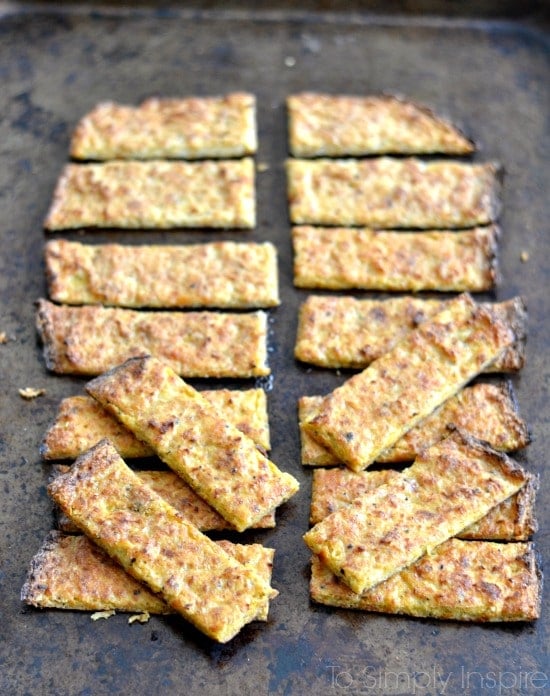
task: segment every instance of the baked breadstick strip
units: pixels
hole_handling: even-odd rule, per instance
[[[533,545],[529,543],[500,543],[451,539],[415,563],[361,595],[353,593],[344,583],[339,581],[318,558],[313,557],[310,591],[312,600],[328,606],[421,617],[481,622],[532,621],[540,617],[542,586],[542,575],[537,563]]]
[[[434,315],[444,307],[447,300],[423,299],[410,296],[394,297],[382,300],[360,299],[350,296],[310,295],[300,307],[295,352],[295,357],[303,362],[329,368],[353,368],[362,369],[388,351],[401,339],[423,321]],[[483,304],[512,329],[517,336],[517,341],[486,369],[487,372],[515,372],[524,367],[527,318],[525,303],[520,296],[503,302]],[[336,325],[339,331],[333,331]]]
[[[504,349],[514,343],[515,337],[512,331],[485,308],[476,305],[468,295],[461,295],[449,302],[441,311],[404,337],[394,348],[336,389],[323,400],[319,414],[305,425],[312,436],[332,451],[341,461],[354,470],[364,469],[398,441],[403,435],[429,415],[493,362]]]
[[[108,102],[100,103],[80,120],[72,136],[70,153],[73,158],[86,160],[176,158],[184,159],[237,157],[254,154],[257,149],[256,121],[255,112],[256,106],[254,95],[240,92],[220,97],[194,97],[177,99],[163,98],[149,98],[137,107]]]
[[[304,535],[305,542],[338,577],[356,593],[361,593],[400,571],[483,517],[494,507],[518,491],[527,481],[526,473],[504,454],[498,453],[481,442],[457,433],[423,451],[408,470],[388,483],[365,493],[348,505],[324,518]]]
[[[497,174],[499,167],[494,163],[476,164],[448,161],[427,161],[414,158],[397,159],[382,157],[362,160],[333,160],[325,159],[311,160],[289,159],[287,163],[287,188],[291,222],[298,224],[349,226],[366,226],[376,228],[410,228],[441,229],[470,227],[487,224],[496,220],[499,211]]]
[[[157,160],[146,162],[116,160],[99,164],[67,164],[59,178],[44,226],[49,231],[88,227],[111,228],[174,228],[178,227],[251,228],[255,226],[255,192],[253,159],[247,158],[240,160],[207,160],[199,162],[172,162]]]
[[[175,612],[169,605],[126,572],[103,551],[84,535],[68,535],[52,530],[47,536],[41,548],[32,560],[21,593],[21,601],[36,607],[91,611],[104,611],[113,610],[133,613],[170,614]],[[224,541],[216,541],[218,546],[238,561],[258,574],[268,585],[271,581],[274,550],[257,544],[242,545]],[[256,620],[267,620],[268,601],[259,611]]]
[[[154,454],[150,447],[139,440],[112,415],[107,411],[94,399],[86,395],[77,395],[61,400],[55,419],[46,432],[40,448],[41,457],[46,460],[74,459],[105,437],[109,439],[123,458],[149,457]],[[258,447],[266,451],[270,450],[270,435],[266,395],[264,389],[235,390],[225,389],[203,390],[202,394],[216,409],[222,418],[229,421],[254,441]]]
[[[466,387],[451,398],[408,432],[390,448],[378,456],[377,461],[381,463],[395,463],[412,461],[422,449],[448,436],[451,427],[456,428],[486,442],[492,447],[500,451],[508,452],[523,448],[529,444],[530,436],[526,423],[518,414],[516,402],[509,383],[500,385],[483,383],[479,383],[470,387]],[[306,430],[305,424],[318,414],[323,397],[302,397],[299,401],[299,422],[301,438],[301,454],[302,464],[309,466],[328,466],[340,463],[332,452],[315,441]]]
[[[262,310],[249,313],[192,312],[149,312],[98,306],[71,307],[57,305],[42,299],[37,302],[37,328],[44,347],[44,355],[47,368],[57,373],[81,375],[98,375],[134,356],[153,354],[170,364],[178,373],[187,377],[252,377],[270,374],[267,362],[267,316]]]
[[[208,636],[220,642],[228,641],[265,608],[265,603],[273,595],[269,584],[254,571],[239,562],[200,532],[138,478],[126,465],[108,441],[103,441],[77,460],[67,474],[57,477],[48,487],[49,494],[75,524],[136,579],[147,584],[154,593],[160,593],[168,604]]]
[[[537,529],[534,511],[535,496],[538,484],[537,477],[527,473],[527,481],[519,491],[491,509],[481,520],[461,531],[457,536],[464,539],[499,541],[527,541]],[[344,468],[318,469],[313,472],[310,518],[311,524],[316,524],[329,515],[351,503],[356,499],[382,485],[393,481],[402,474],[393,470],[354,472]]]
[[[98,304],[138,308],[146,307],[161,308],[210,307],[244,309],[275,306],[279,304],[276,248],[270,243],[243,243],[229,241],[175,246],[133,246],[113,244],[89,245],[58,239],[47,242],[45,248],[46,272],[50,298],[55,301],[67,304]]]
[[[494,288],[497,280],[497,249],[498,229],[494,226],[482,227],[464,231],[396,232],[365,229],[329,228],[299,226],[292,229],[294,252],[294,283],[297,287],[339,290],[356,289],[411,292],[423,290],[480,292]]]
[[[252,526],[297,492],[299,485],[294,477],[281,471],[258,450],[254,442],[235,427],[220,417],[215,408],[197,391],[182,381],[169,366],[152,357],[133,359],[88,383],[86,387],[88,392],[110,411],[140,439],[146,442],[168,466],[184,479],[199,495],[240,532]]]
[[[171,471],[158,471],[136,470],[135,472],[141,480],[171,505],[189,522],[203,532],[234,530],[232,526],[197,494],[193,490],[181,477]],[[62,511],[57,513],[57,526],[61,531],[73,533],[79,530]],[[275,512],[273,511],[252,526],[256,529],[263,529],[274,528],[276,524]],[[54,476],[67,471],[70,467],[62,465],[57,465],[54,470]]]
[[[370,96],[332,95],[306,92],[287,97],[289,140],[290,151],[294,157],[345,156],[357,156],[379,154],[432,154],[437,153],[459,155],[471,154],[475,149],[473,143],[448,121],[438,116],[428,108],[390,95]]]

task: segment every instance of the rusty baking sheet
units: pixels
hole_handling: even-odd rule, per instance
[[[548,313],[548,234],[550,175],[548,167],[549,39],[541,27],[515,20],[439,19],[394,14],[387,18],[345,12],[330,14],[289,11],[161,11],[73,10],[64,5],[57,11],[8,11],[0,17],[0,147],[3,155],[0,173],[0,329],[9,340],[0,346],[0,465],[2,525],[0,691],[7,694],[138,694],[142,693],[305,694],[537,693],[550,686],[548,602],[544,602],[542,619],[532,625],[480,626],[332,610],[311,604],[308,597],[308,550],[300,538],[308,526],[311,473],[300,468],[296,405],[299,395],[327,392],[347,376],[298,364],[293,359],[298,307],[308,294],[292,286],[292,259],[283,162],[287,154],[284,98],[290,93],[305,89],[355,93],[398,92],[448,115],[481,145],[475,160],[499,160],[505,167],[500,264],[503,281],[494,295],[481,298],[503,300],[519,293],[526,298],[530,313],[527,367],[513,379],[521,409],[529,423],[535,441],[517,457],[531,470],[543,474],[537,505],[540,529],[534,540],[542,557],[550,558],[550,482],[544,473],[547,452],[549,367],[544,358],[550,339]],[[102,99],[136,103],[150,95],[218,94],[241,88],[257,94],[260,140],[257,181],[258,225],[252,232],[214,232],[218,239],[272,240],[279,250],[282,306],[270,311],[270,361],[274,375],[267,383],[274,461],[301,479],[302,491],[279,513],[277,529],[247,534],[247,538],[276,547],[274,584],[280,591],[267,624],[253,624],[226,646],[213,644],[177,618],[152,618],[149,623],[129,625],[124,615],[93,623],[85,613],[31,610],[20,603],[19,594],[29,562],[53,523],[52,506],[45,493],[49,466],[41,463],[37,447],[61,397],[81,392],[82,380],[47,374],[34,328],[34,301],[46,293],[42,252],[45,236],[41,226],[58,176],[67,157],[70,133],[79,117]],[[210,231],[68,233],[67,237],[81,240],[167,243],[213,239]],[[18,388],[44,388],[47,393],[33,400],[22,400]]]

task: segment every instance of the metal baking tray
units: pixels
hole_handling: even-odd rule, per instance
[[[549,43],[544,21],[470,16],[448,18],[395,12],[385,17],[356,11],[321,12],[285,4],[282,9],[193,10],[80,6],[0,7],[0,115],[0,237],[0,328],[11,339],[0,347],[0,430],[1,550],[0,691],[5,694],[125,694],[158,693],[273,694],[379,694],[537,693],[550,686],[549,607],[544,600],[541,620],[529,625],[474,625],[334,610],[311,604],[308,597],[309,553],[301,539],[308,526],[311,473],[300,468],[296,402],[301,394],[326,393],[348,376],[295,363],[293,353],[298,309],[308,293],[292,287],[292,256],[283,164],[287,153],[284,99],[298,90],[356,93],[398,92],[448,115],[481,145],[476,160],[498,159],[505,167],[500,262],[502,281],[496,293],[482,298],[499,300],[522,294],[530,311],[527,366],[512,379],[521,410],[530,425],[534,442],[517,457],[529,469],[543,474],[537,507],[540,529],[534,540],[542,557],[550,558],[550,483],[544,473],[548,432],[548,288],[550,171],[548,167]],[[46,293],[42,253],[45,236],[41,225],[58,175],[68,156],[69,137],[77,119],[101,99],[135,103],[150,95],[220,94],[232,90],[248,90],[257,94],[261,169],[257,176],[258,225],[252,232],[89,232],[67,236],[89,241],[178,242],[217,239],[273,240],[279,251],[282,306],[270,312],[270,361],[273,377],[262,384],[268,391],[274,461],[300,478],[302,491],[279,512],[277,529],[245,536],[277,548],[273,583],[280,591],[267,624],[252,624],[227,645],[213,644],[178,618],[152,618],[146,625],[129,625],[124,614],[93,623],[85,613],[35,610],[23,606],[18,598],[29,562],[53,523],[52,505],[47,496],[48,467],[39,460],[38,445],[61,397],[82,392],[83,380],[47,373],[34,327],[34,301]],[[44,387],[47,394],[30,402],[19,398],[18,387]]]

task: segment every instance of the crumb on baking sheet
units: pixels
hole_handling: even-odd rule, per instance
[[[150,618],[150,616],[149,612],[145,611],[143,612],[138,614],[134,614],[129,617],[128,620],[128,624],[132,624],[136,622],[143,624],[148,622]]]
[[[522,250],[520,254],[520,260],[524,263],[528,261],[529,259],[529,254],[526,250]]]
[[[257,171],[260,173],[264,172],[269,170],[270,168],[269,164],[266,162],[258,162],[257,167]]]
[[[39,388],[28,387],[24,388],[21,388],[18,390],[20,395],[23,399],[31,400],[45,394],[47,391],[43,388]]]
[[[2,331],[1,333],[0,331],[0,344],[7,344],[9,339],[6,333]]]
[[[100,619],[107,619],[116,614],[115,610],[107,610],[105,611],[99,611],[92,613],[90,617],[92,621],[96,621]]]

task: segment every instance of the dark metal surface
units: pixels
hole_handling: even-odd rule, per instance
[[[501,257],[502,282],[494,300],[524,294],[530,310],[528,366],[514,381],[522,412],[531,426],[535,442],[518,458],[543,477],[537,508],[541,527],[535,541],[542,556],[550,559],[550,483],[545,473],[548,435],[548,304],[549,134],[548,39],[538,28],[507,21],[374,19],[355,14],[245,13],[224,15],[181,11],[100,14],[88,10],[78,13],[9,13],[0,18],[0,151],[0,329],[12,339],[0,348],[0,540],[1,555],[0,692],[7,694],[140,694],[149,692],[199,694],[379,694],[540,693],[550,688],[549,609],[544,601],[542,618],[535,625],[481,626],[355,613],[314,606],[308,600],[308,552],[300,537],[307,528],[311,473],[300,469],[296,403],[299,395],[327,392],[345,376],[299,366],[292,360],[298,307],[308,294],[292,287],[292,259],[283,169],[286,154],[285,95],[303,89],[356,93],[399,92],[452,116],[482,147],[477,159],[499,159],[506,169]],[[149,95],[216,94],[238,89],[252,90],[258,97],[260,149],[257,160],[269,167],[257,176],[258,226],[252,233],[102,233],[71,236],[88,240],[189,241],[222,237],[275,241],[279,251],[282,306],[271,313],[269,405],[274,461],[300,478],[303,489],[278,515],[278,529],[246,536],[277,548],[273,582],[280,591],[267,625],[253,624],[227,646],[214,645],[177,618],[152,618],[148,624],[129,626],[124,615],[93,623],[85,613],[31,610],[20,605],[19,593],[29,561],[53,524],[52,507],[45,493],[49,467],[39,462],[38,445],[61,397],[82,391],[83,381],[46,373],[34,329],[34,300],[45,293],[42,257],[42,223],[58,174],[67,157],[69,135],[78,118],[101,99],[135,103]],[[46,395],[28,403],[18,396],[18,387],[45,387]]]

